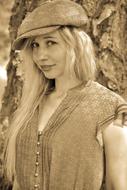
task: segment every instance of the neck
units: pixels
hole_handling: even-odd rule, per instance
[[[65,93],[70,89],[82,83],[81,82],[81,81],[76,78],[70,78],[72,77],[68,78],[64,78],[66,77],[63,78],[55,79],[55,93],[59,95],[60,94],[64,94]]]

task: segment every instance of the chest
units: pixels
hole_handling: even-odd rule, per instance
[[[61,103],[63,99],[64,98],[57,98],[53,99],[47,98],[42,104],[39,109],[39,119],[38,126],[38,130],[41,131],[45,128],[50,119],[54,114],[57,109]]]
[[[52,184],[55,187],[50,189],[56,190],[56,186],[54,185],[60,181],[64,184],[60,184],[57,189],[58,189],[65,184],[71,186],[63,189],[72,189],[75,178],[81,185],[80,189],[84,189],[84,181],[89,182],[86,184],[91,184],[91,179],[95,178],[96,174],[99,174],[99,181],[103,175],[102,166],[103,154],[95,138],[96,126],[96,121],[93,122],[92,116],[80,106],[71,111],[67,113],[67,109],[62,110],[57,116],[53,116],[54,120],[50,126],[50,129],[47,130],[41,135],[40,140],[41,143],[38,150],[40,153],[39,161],[40,165],[39,169],[40,173],[39,177],[40,176],[46,176],[46,180],[48,175]],[[17,169],[18,173],[19,181],[23,181],[19,179],[22,173],[23,173],[25,181],[27,176],[34,175],[35,167],[35,155],[36,151],[37,137],[35,137],[35,128],[37,124],[37,121],[34,123],[36,116],[34,116],[31,121],[31,125],[23,131],[22,135],[18,138],[17,155],[17,166],[21,167]],[[94,183],[92,187],[92,184],[89,189],[92,189],[93,189]],[[27,166],[24,171],[23,166]],[[89,171],[89,174],[86,174],[86,171]],[[33,185],[33,178],[31,182]],[[67,114],[68,118],[65,118]],[[42,169],[45,165],[44,170]],[[43,178],[38,178],[41,180]],[[70,180],[68,184],[68,179]],[[99,187],[95,189],[100,189]],[[27,180],[29,181],[28,176]],[[85,189],[88,189],[86,186]]]
[[[39,179],[44,185],[42,175],[47,180],[47,184],[51,187],[49,190],[58,190],[62,188],[64,190],[75,189],[74,184],[76,184],[75,181],[77,181],[77,185],[76,189],[90,189],[99,190],[102,183],[103,175],[103,149],[100,148],[99,144],[96,139],[97,126],[98,117],[100,106],[93,104],[94,100],[90,100],[90,96],[80,93],[70,94],[62,101],[57,101],[49,102],[43,106],[40,115],[38,122],[38,108],[36,111],[28,126],[20,134],[20,138],[17,139],[17,156],[16,161],[17,169],[16,167],[17,174],[19,181],[29,181],[26,190],[30,187],[30,182],[33,186],[34,177],[29,180],[29,176],[34,176],[36,155],[36,151],[39,152],[39,170],[40,172]],[[45,129],[42,134],[40,138],[40,144],[38,147],[37,144],[38,139],[37,132],[38,123],[41,130],[45,127]],[[65,183],[67,186],[65,187]]]

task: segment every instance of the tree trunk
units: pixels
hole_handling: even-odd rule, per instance
[[[97,78],[98,81],[110,89],[121,95],[127,100],[127,37],[127,21],[126,23],[127,15],[127,0],[76,0],[74,1],[82,5],[86,12],[88,16],[89,20],[89,27],[87,28],[87,32],[91,37],[94,43],[96,55],[96,60],[98,69]],[[18,54],[11,50],[10,55],[10,59],[7,70],[8,76],[8,81],[4,96],[0,119],[2,131],[6,131],[5,129],[9,126],[8,124],[12,114],[16,109],[20,100],[22,92],[23,81],[22,64],[19,58]],[[12,15],[10,19],[10,26],[9,28],[10,32],[11,44],[16,37],[18,28],[25,16],[27,12],[32,10],[36,7],[39,0],[15,0],[14,6],[12,10]],[[0,152],[1,156],[0,163],[2,168],[2,153],[3,149],[4,133],[2,133],[0,140],[1,145],[1,150]],[[5,190],[8,188],[3,186],[5,180],[2,180],[2,185],[0,188]],[[2,175],[2,169],[1,171],[1,177]]]

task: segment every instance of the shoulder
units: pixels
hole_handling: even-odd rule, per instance
[[[84,101],[87,101],[87,105],[91,108],[88,108],[92,110],[98,115],[98,122],[101,124],[105,123],[107,120],[115,118],[118,114],[122,113],[127,112],[127,102],[119,95],[108,89],[102,85],[97,82],[93,81],[92,81],[88,88],[86,93],[87,93],[86,97]]]
[[[94,92],[99,95],[103,95],[113,97],[117,96],[116,95],[116,93],[115,93],[101,84],[95,81],[91,81],[91,87],[93,91]]]
[[[86,85],[86,86],[88,89],[89,91],[90,89],[90,93],[94,93],[100,95],[107,95],[110,96],[108,95],[112,96],[116,94],[115,93],[104,86],[99,83],[95,81],[89,81]]]
[[[106,141],[110,142],[110,134],[112,140],[112,134],[114,134],[114,142],[117,135],[121,135],[121,138],[124,134],[123,132],[124,130],[122,128],[120,129],[116,127],[115,128],[112,124],[117,117],[118,119],[118,116],[124,113],[127,113],[127,103],[121,96],[105,87],[97,82],[92,82],[91,87],[91,91],[93,91],[94,97],[93,103],[94,105],[96,101],[96,108],[95,106],[97,113],[98,111],[98,115],[97,134],[97,138],[100,144],[102,145],[103,143],[102,136],[102,132],[105,128],[105,134],[103,134],[105,137],[105,142],[107,145]],[[107,127],[110,126],[109,128]],[[107,139],[109,140],[106,140]]]
[[[91,81],[86,84],[86,86],[82,89],[83,97],[84,97],[82,100],[82,107],[85,107],[83,108],[91,111],[91,112],[96,114],[98,118],[99,123],[106,119],[107,118],[111,117],[114,118],[118,113],[122,113],[126,111],[124,110],[127,110],[127,103],[121,96],[105,87],[97,82],[93,81]]]
[[[127,104],[127,102],[118,94],[107,88],[99,83],[95,81],[91,81],[91,83],[89,85],[89,89],[88,91],[93,98],[94,99],[101,103],[103,102],[103,104],[111,104],[115,106],[119,105],[120,104]]]

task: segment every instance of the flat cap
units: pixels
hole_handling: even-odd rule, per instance
[[[53,1],[47,1],[41,4],[26,16],[19,28],[18,31],[17,38],[14,42],[13,45],[13,49],[22,49],[24,42],[24,41],[30,37],[48,33],[53,31],[57,29],[61,26],[69,26],[80,27],[88,23],[88,19],[84,9],[83,10],[82,6],[70,0],[55,0]]]

